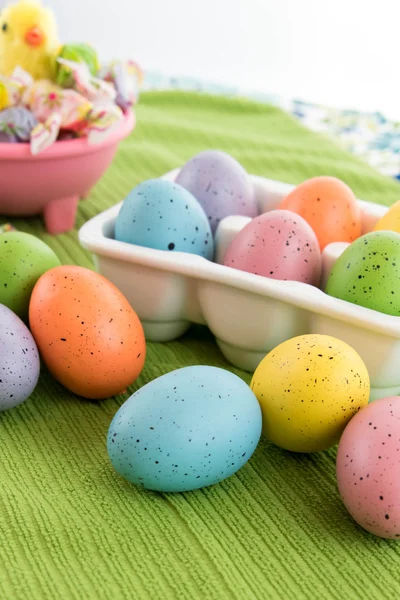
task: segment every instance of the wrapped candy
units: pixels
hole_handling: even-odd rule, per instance
[[[45,80],[41,80],[34,83],[32,87],[28,89],[24,97],[24,102],[32,111],[40,122],[45,123],[55,112],[61,115],[61,128],[72,130],[80,129],[81,125],[86,119],[93,106],[91,102],[74,90],[67,89],[63,89]]]
[[[65,85],[68,77],[72,89],[63,87],[47,80],[34,81],[32,77],[18,66],[9,78],[0,75],[0,142],[14,143],[30,141],[31,152],[35,155],[42,152],[58,140],[87,136],[89,144],[101,143],[118,125],[123,118],[124,112],[137,101],[138,88],[142,75],[140,68],[134,62],[120,63],[115,62],[103,73],[105,77],[94,76],[98,71],[97,56],[94,50],[83,44],[64,46],[58,58],[59,70],[59,80]],[[76,60],[68,60],[71,56]]]
[[[21,90],[25,90],[27,88],[31,87],[34,81],[32,76],[21,68],[17,66],[12,73],[11,80],[20,86]]]
[[[100,77],[105,81],[113,83],[117,93],[115,101],[118,106],[125,112],[130,108],[137,103],[139,95],[139,90],[143,80],[143,72],[137,63],[131,60],[129,61],[115,61],[100,71]]]
[[[0,234],[7,233],[12,231],[16,231],[16,228],[11,225],[12,224],[7,223],[6,224],[0,225]]]
[[[19,141],[17,137],[13,134],[12,133],[8,133],[1,131],[0,134],[0,143],[19,143]]]
[[[59,58],[58,62],[70,70],[74,88],[80,93],[93,103],[102,102],[108,102],[114,104],[115,99],[117,94],[114,86],[110,83],[102,80],[91,75],[90,71],[86,63],[79,63]]]
[[[7,141],[13,143],[20,141],[25,142],[30,140],[32,130],[36,127],[38,121],[33,112],[21,106],[9,108],[0,112],[0,125],[1,141]]]
[[[0,74],[0,111],[9,108],[14,107],[20,104],[24,90],[32,85],[33,81],[31,76],[20,68],[18,66],[12,73],[11,78]]]
[[[22,89],[20,85],[16,82],[4,76],[0,75],[0,109],[1,111],[7,108],[15,106],[20,102]]]
[[[103,106],[94,106],[91,112],[88,116],[88,120],[83,133],[88,136],[88,140],[90,144],[94,144],[101,143],[116,128],[123,117],[123,113],[119,107],[115,105],[112,106],[108,105]]]
[[[58,58],[64,60],[57,60],[57,68],[56,83],[63,87],[73,87],[74,83],[74,79],[73,72],[67,63],[69,62],[78,63],[84,63],[87,67],[90,75],[95,76],[99,69],[99,65],[97,53],[89,44],[83,43],[76,44],[67,44],[63,46],[59,54]]]
[[[42,152],[56,142],[59,135],[62,117],[60,113],[53,113],[46,121],[45,123],[39,123],[34,129],[31,134],[30,142],[31,154],[36,155]]]
[[[94,104],[74,90],[60,88],[46,81],[40,81],[35,83],[25,96],[25,101],[36,116],[40,122],[31,133],[31,150],[33,154],[38,154],[53,144],[59,138],[60,132],[67,132],[76,134],[80,136],[87,136],[89,143],[100,143],[124,117],[120,108],[112,103],[106,102]]]

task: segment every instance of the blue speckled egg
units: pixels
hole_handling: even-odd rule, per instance
[[[261,410],[255,395],[242,379],[231,373],[220,368],[205,366],[193,366],[179,369],[160,377],[144,386],[130,397],[117,412],[109,428],[107,444],[110,459],[115,469],[127,480],[153,490],[167,492],[179,492],[192,490],[214,484],[230,476],[241,468],[251,457],[260,439],[262,424]]]
[[[115,239],[120,241],[160,250],[190,253],[200,255],[212,261],[214,253],[214,243],[210,226],[203,208],[192,194],[176,183],[159,179],[144,181],[133,189],[124,201],[116,220],[115,229]]]
[[[224,218],[231,215],[239,215],[253,217],[257,216],[258,209],[251,182],[247,173],[240,163],[227,153],[215,150],[207,150],[196,155],[185,164],[175,180],[194,195],[203,207],[207,215],[213,232],[215,231],[220,221]]]
[[[35,388],[39,377],[40,369],[39,353],[32,335],[20,318],[7,307],[1,304],[0,305],[0,412],[14,407],[21,403],[31,395]]]

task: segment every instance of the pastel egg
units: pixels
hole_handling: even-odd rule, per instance
[[[323,176],[310,179],[297,186],[281,203],[280,208],[290,210],[302,216],[311,226],[315,232],[322,250],[329,243],[342,241],[351,243],[361,235],[361,212],[353,192],[344,182],[334,177]]]
[[[215,150],[207,150],[196,155],[185,164],[175,180],[194,195],[203,207],[209,220],[213,233],[215,231],[220,221],[225,217],[232,215],[238,215],[254,217],[259,213],[251,182],[247,173],[240,163],[227,153]]]
[[[145,181],[134,188],[124,201],[116,220],[115,229],[115,240],[169,252],[183,252],[200,255],[212,261],[214,253],[214,243],[211,230],[206,216],[203,209],[193,195],[181,186],[166,180],[157,179]]]
[[[374,231],[388,230],[393,231],[400,233],[400,200],[390,207],[383,217],[377,221],[373,230]]]
[[[299,281],[318,286],[321,274],[321,255],[317,239],[310,225],[301,217],[285,210],[274,210],[255,218],[237,234],[229,246],[224,259],[224,265],[240,270],[274,279]]]
[[[129,481],[149,489],[165,492],[179,492],[191,490],[214,484],[234,474],[249,460],[259,441],[261,433],[261,412],[256,397],[242,379],[223,369],[205,366],[194,366],[182,368],[164,375],[147,384],[131,396],[117,412],[109,428],[107,446],[110,459],[117,472]]]
[[[400,234],[392,231],[378,231],[366,234],[351,244],[336,261],[330,273],[326,286],[326,293],[337,298],[390,315],[400,315]]]
[[[40,366],[39,353],[35,342],[29,330],[19,317],[7,307],[0,304],[0,412],[15,407],[27,399],[33,392],[37,384],[40,372]]]
[[[251,382],[251,387],[260,402],[263,418],[263,432],[270,441],[284,449],[295,452],[315,452],[327,449],[337,443],[348,421],[363,407],[368,404],[370,389],[369,376],[365,365],[356,351],[342,341],[327,335],[310,334],[293,338],[279,345],[264,358],[256,369]]]
[[[12,231],[0,235],[0,303],[6,305],[23,320],[27,319],[30,298],[33,288],[40,276],[48,270],[61,264],[58,257],[44,242],[32,235],[18,231]]]
[[[93,399],[107,398],[123,391],[139,376],[144,364],[146,349],[143,328],[136,314],[122,293],[104,277],[88,269],[76,266],[61,266],[50,270],[39,279],[32,293],[29,311],[30,326],[44,362],[55,378],[69,390],[83,397]]]
[[[384,538],[400,539],[400,480],[398,474],[400,470],[400,397],[388,397],[373,402],[359,412],[348,424],[340,440],[337,456],[337,480],[339,491],[346,508],[358,524],[371,533]]]

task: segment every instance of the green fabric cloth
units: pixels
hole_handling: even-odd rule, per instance
[[[304,456],[287,453],[262,440],[253,458],[238,474],[212,488],[178,495],[150,493],[126,483],[112,469],[106,453],[106,434],[112,417],[127,395],[95,403],[79,399],[62,388],[44,370],[34,395],[21,406],[1,415],[0,554],[0,599],[72,599],[248,599],[387,599],[398,596],[400,544],[377,539],[360,529],[347,514],[337,492],[335,474],[335,450]],[[137,111],[138,129],[122,144],[115,162],[87,200],[81,202],[75,231],[54,238],[44,232],[41,219],[13,220],[15,227],[38,235],[56,251],[62,261],[92,267],[91,258],[78,246],[77,229],[88,219],[120,200],[139,181],[160,175],[177,166],[202,149],[217,148],[230,152],[251,172],[295,184],[318,173],[336,175],[350,184],[359,197],[389,205],[400,197],[400,185],[374,172],[370,167],[339,149],[323,136],[310,132],[278,109],[244,101],[172,92],[143,94]],[[164,373],[186,365],[211,364],[229,369],[207,329],[198,327],[173,344],[148,344],[147,362],[142,375],[130,391]],[[250,375],[234,370],[248,382]]]

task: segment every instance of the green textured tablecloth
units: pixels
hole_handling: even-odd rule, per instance
[[[358,528],[345,511],[338,495],[335,477],[335,450],[308,456],[290,455],[262,440],[253,458],[237,475],[209,489],[178,495],[153,494],[125,483],[109,465],[105,444],[108,425],[124,397],[93,403],[75,398],[44,372],[33,396],[23,405],[0,416],[0,599],[179,599],[322,599],[394,598],[399,596],[400,544],[377,539]],[[122,144],[116,161],[88,199],[80,204],[77,229],[89,218],[117,202],[139,181],[165,173],[201,150],[213,147],[229,151],[251,172],[293,183],[318,174],[336,175],[350,184],[359,197],[387,204],[400,198],[400,186],[336,147],[324,138],[308,131],[277,109],[237,100],[170,92],[144,94],[137,111],[139,124],[132,137]],[[186,365],[209,364],[229,368],[206,329],[195,328],[181,340],[165,345],[149,343],[146,367],[132,390],[164,373]],[[54,238],[44,233],[41,219],[12,221],[19,228],[39,235],[54,248],[63,262],[91,266],[91,258],[80,249],[75,231]],[[236,371],[248,381],[250,376]]]

